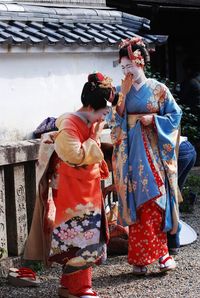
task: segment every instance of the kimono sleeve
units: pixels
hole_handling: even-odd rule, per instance
[[[167,190],[166,194],[167,196],[165,211],[165,218],[164,231],[169,231],[170,230],[172,234],[176,233],[178,226],[179,215],[178,202],[179,196],[177,180],[177,149],[179,138],[179,130],[182,112],[169,90],[165,85],[161,94],[162,94],[159,100],[160,110],[159,115],[154,115],[154,123],[156,127],[158,139],[158,144],[159,150],[164,167],[165,168],[166,178],[165,186]]]
[[[116,108],[116,106],[112,106],[109,113],[108,114],[105,119],[108,125],[111,130],[111,137],[113,145],[117,145],[122,143],[126,138],[127,140],[127,116],[126,109],[123,117],[118,114]],[[116,92],[120,92],[121,88],[122,87],[118,86],[116,88]]]
[[[78,136],[76,129],[72,128],[68,129],[64,129],[59,132],[55,141],[55,150],[58,155],[63,161],[68,163],[69,165],[76,166],[89,165],[97,163],[103,160],[104,156],[103,157],[103,153],[97,143],[93,139],[89,138],[83,142],[81,142]]]
[[[176,102],[172,95],[170,91],[167,87],[163,85],[162,87],[163,89],[162,95],[159,100],[160,110],[160,111],[158,115],[154,115],[154,124],[155,124],[158,136],[158,140],[161,154],[162,155],[162,159],[165,160],[175,159],[175,148],[177,144],[177,139],[179,134],[179,130],[182,113],[182,111]]]

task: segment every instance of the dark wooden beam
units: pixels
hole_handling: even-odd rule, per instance
[[[195,36],[200,34],[200,26],[198,26],[199,19],[200,13],[200,0],[198,0],[199,7],[174,6],[167,4],[173,0],[166,1],[156,0],[147,1],[147,0],[138,1],[134,0],[127,0],[119,1],[107,0],[107,4],[115,3],[116,8],[127,13],[143,17],[145,17],[150,20],[151,34],[178,35],[186,35],[189,30],[191,36],[192,35]],[[191,1],[182,0],[182,2],[193,3],[198,1],[191,0]],[[180,4],[181,0],[175,1]],[[169,5],[160,5],[164,3]]]
[[[130,0],[129,2],[133,4],[140,4],[144,3],[153,4],[164,5],[183,6],[188,6],[186,7],[195,6],[200,7],[200,1],[198,0],[137,0]]]
[[[109,6],[121,7],[128,8],[126,7],[132,8],[130,7],[136,6],[141,4],[156,5],[170,6],[177,7],[175,6],[184,7],[200,7],[200,1],[198,0],[157,0],[122,0],[124,1],[118,0],[107,0],[106,3]]]

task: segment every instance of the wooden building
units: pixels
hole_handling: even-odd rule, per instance
[[[148,18],[150,20],[151,28],[151,34],[164,34],[169,35],[168,44],[161,50],[157,64],[158,70],[162,72],[164,75],[168,76],[173,80],[179,82],[183,80],[185,75],[183,65],[184,60],[188,57],[194,58],[199,61],[200,59],[200,28],[199,24],[200,10],[200,0],[122,0],[124,1],[116,0],[107,0],[107,5],[129,13]],[[165,60],[165,66],[163,63]]]

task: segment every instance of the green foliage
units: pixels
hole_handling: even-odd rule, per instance
[[[200,131],[198,127],[198,114],[196,115],[192,113],[190,108],[184,105],[179,104],[183,112],[181,124],[181,129],[182,135],[187,136],[190,142],[194,145],[196,145],[197,141],[198,143],[200,139]]]
[[[190,191],[194,192],[197,196],[200,195],[200,176],[192,174],[190,174],[187,179],[186,183],[183,190],[183,194],[187,195]]]
[[[181,123],[181,133],[183,136],[187,136],[189,141],[194,145],[195,145],[200,142],[200,131],[198,127],[199,126],[198,124],[199,110],[195,113],[191,111],[190,107],[187,106],[180,103],[180,100],[178,94],[179,85],[176,83],[167,78],[162,78],[159,72],[152,73],[151,68],[152,67],[148,66],[145,72],[147,77],[156,78],[159,82],[163,83],[168,87],[176,101],[179,105],[182,110],[183,113]]]
[[[194,175],[195,174],[190,174],[188,177],[184,187],[182,191],[183,201],[180,205],[180,211],[183,212],[192,212],[195,204],[197,200],[200,195],[200,176]]]

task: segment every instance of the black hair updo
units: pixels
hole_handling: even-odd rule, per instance
[[[83,88],[81,96],[81,101],[84,107],[86,107],[90,105],[94,110],[99,110],[97,109],[105,108],[110,97],[111,91],[111,87],[102,87],[102,83],[105,79],[105,78],[101,73],[97,72],[97,73],[90,74],[88,77],[88,82],[86,82]]]

